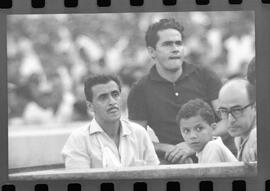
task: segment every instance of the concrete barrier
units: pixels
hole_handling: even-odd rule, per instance
[[[161,179],[168,178],[166,179],[193,178],[205,178],[212,177],[216,178],[231,177],[248,177],[257,175],[257,163],[246,164],[242,162],[235,162],[233,163],[225,163],[193,164],[171,165],[149,166],[135,167],[131,167],[112,169],[99,169],[77,170],[54,170],[33,172],[23,173],[18,173],[10,174],[9,177],[11,181],[19,181],[48,180],[90,180],[113,180],[117,179],[121,180],[126,179]]]
[[[38,167],[43,166],[53,166],[63,164],[63,161],[60,153],[68,137],[73,130],[87,124],[87,122],[77,122],[79,123],[61,124],[48,124],[38,125],[9,127],[8,153],[9,161],[9,169],[21,169]]]

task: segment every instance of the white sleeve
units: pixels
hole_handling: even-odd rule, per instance
[[[68,139],[64,146],[62,150],[62,154],[65,164],[65,168],[68,169],[87,169],[91,168],[91,159],[89,155],[87,153],[87,148],[83,139],[84,138],[76,134],[72,134]]]
[[[154,148],[154,146],[151,139],[150,138],[147,132],[143,127],[142,129],[142,134],[143,144],[145,148],[144,150],[143,157],[146,162],[147,165],[158,165],[160,163]]]
[[[221,155],[219,147],[215,146],[217,145],[210,144],[206,144],[208,145],[204,146],[208,148],[204,148],[201,158],[202,159],[198,162],[201,163],[216,163],[223,162],[222,159],[222,155]]]
[[[228,162],[236,162],[237,160],[231,152],[226,146],[215,141],[210,141],[206,146],[206,147],[204,150],[204,152],[202,158],[202,163],[211,163]]]

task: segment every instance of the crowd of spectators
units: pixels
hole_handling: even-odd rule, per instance
[[[184,21],[186,29],[185,54],[190,63],[209,65],[224,80],[236,75],[246,75],[246,68],[248,63],[254,55],[254,19],[252,14],[243,12],[233,13],[204,13],[173,13],[169,14],[163,13],[131,13],[124,15],[119,14],[109,15],[104,14],[98,15],[53,15],[39,16],[35,15],[19,17],[14,16],[8,17],[7,34],[8,66],[8,86],[9,120],[11,124],[21,123],[25,124],[80,121],[89,120],[92,116],[86,106],[83,91],[83,82],[86,75],[105,73],[117,73],[122,81],[123,85],[123,112],[126,113],[126,98],[132,84],[149,70],[152,64],[145,49],[144,36],[146,28],[152,21],[168,15]]]

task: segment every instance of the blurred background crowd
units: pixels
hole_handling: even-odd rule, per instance
[[[148,26],[153,22],[163,18],[172,17],[177,19],[185,27],[184,34],[184,40],[186,60],[192,63],[210,66],[220,77],[224,81],[235,76],[245,76],[248,62],[255,56],[255,43],[254,14],[250,12],[197,12],[175,13],[134,13],[106,14],[30,15],[16,15],[8,16],[7,23],[8,84],[9,125],[52,123],[67,123],[75,121],[87,121],[91,119],[92,115],[86,107],[83,89],[83,82],[86,75],[105,73],[115,73],[119,75],[123,85],[123,112],[126,113],[126,98],[132,84],[148,71],[152,64],[145,45],[144,36]]]

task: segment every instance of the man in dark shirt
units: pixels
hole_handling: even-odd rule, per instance
[[[153,60],[154,65],[151,69],[149,74],[145,76],[133,86],[128,97],[128,101],[129,119],[137,122],[146,127],[149,126],[154,130],[160,142],[154,142],[155,149],[159,157],[170,163],[184,163],[187,158],[195,153],[183,140],[179,129],[176,123],[176,114],[182,105],[191,99],[200,98],[211,104],[215,108],[217,104],[218,93],[221,86],[221,82],[217,75],[205,67],[189,64],[184,61],[183,28],[180,24],[173,19],[161,19],[160,21],[151,25],[147,30],[145,39],[149,54]]]

